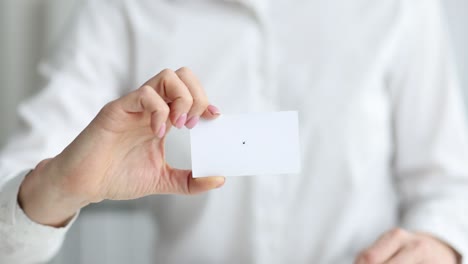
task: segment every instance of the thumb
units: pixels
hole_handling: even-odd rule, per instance
[[[192,170],[182,170],[170,168],[170,177],[175,180],[180,188],[177,192],[181,194],[193,195],[205,192],[211,190],[219,188],[223,186],[225,182],[225,177],[219,176],[215,176],[199,178],[192,178]]]

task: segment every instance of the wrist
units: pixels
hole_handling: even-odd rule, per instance
[[[47,225],[57,227],[65,226],[76,213],[80,209],[88,204],[85,199],[80,198],[67,193],[66,189],[59,179],[61,175],[55,175],[57,168],[54,166],[53,159],[41,161],[26,177],[21,185],[18,194],[18,202],[27,216],[33,221],[43,225]]]

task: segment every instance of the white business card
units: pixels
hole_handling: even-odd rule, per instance
[[[294,111],[262,113],[255,113],[235,115],[222,115],[218,119],[209,121],[202,121],[190,131],[192,167],[193,177],[218,176],[239,176],[269,174],[295,174],[300,172],[300,159],[298,117],[298,113]]]

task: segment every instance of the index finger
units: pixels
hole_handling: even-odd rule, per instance
[[[392,256],[398,252],[401,247],[403,247],[406,240],[409,234],[405,231],[401,229],[397,228],[386,233],[379,238],[374,244],[364,251],[359,255],[356,264],[365,263],[382,263],[389,260]]]
[[[173,125],[179,128],[184,125],[187,117],[187,115],[191,108],[193,103],[193,99],[191,94],[189,90],[182,80],[181,80],[173,70],[165,69],[158,74],[147,81],[144,85],[147,85],[155,89],[155,90],[163,99],[166,103],[170,103],[170,109],[171,109],[169,117]]]

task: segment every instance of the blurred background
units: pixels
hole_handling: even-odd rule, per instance
[[[35,93],[41,86],[37,73],[37,62],[49,53],[51,48],[59,39],[63,30],[65,30],[80,1],[76,0],[0,0],[0,147],[6,142],[9,134],[13,132],[18,125],[16,117],[16,107],[22,99]],[[151,257],[151,248],[146,248],[145,245],[155,245],[151,241],[157,231],[153,225],[150,211],[135,207],[133,203],[106,204],[104,209],[96,210],[92,207],[85,209],[78,222],[74,225],[62,251],[52,263],[146,263]],[[468,101],[468,0],[442,0],[445,10],[456,58],[458,62],[462,84],[466,101]],[[134,212],[129,215],[128,210]],[[127,248],[132,244],[134,248]]]

